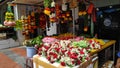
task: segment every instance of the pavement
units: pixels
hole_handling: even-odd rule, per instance
[[[26,50],[25,46],[21,46],[19,47],[15,47],[11,48],[3,49],[0,50],[0,68],[25,68],[26,58]]]

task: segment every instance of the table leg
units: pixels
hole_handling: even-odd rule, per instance
[[[113,44],[113,60],[115,63],[115,44]]]

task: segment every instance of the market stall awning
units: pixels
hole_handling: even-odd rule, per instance
[[[32,4],[36,5],[34,4],[38,5],[41,5],[42,2],[43,4],[43,0],[15,0],[11,2],[14,3],[19,4],[23,4],[34,5]]]

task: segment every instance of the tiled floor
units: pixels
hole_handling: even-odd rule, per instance
[[[0,50],[0,68],[25,68],[25,64],[24,66],[25,62],[26,54],[26,50],[24,46],[20,47],[16,47],[7,49],[4,49]]]

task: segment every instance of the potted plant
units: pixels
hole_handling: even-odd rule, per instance
[[[35,55],[36,54],[36,50],[34,46],[31,42],[31,39],[27,40],[26,39],[23,43],[23,45],[27,46],[26,47],[26,51],[27,57],[32,58],[34,54]]]
[[[37,48],[41,45],[39,44],[42,44],[42,36],[37,36],[37,37],[32,39],[26,40],[24,41],[23,45],[26,45],[26,49],[27,57],[32,58],[34,54],[35,55],[37,53],[37,49],[35,48]]]

